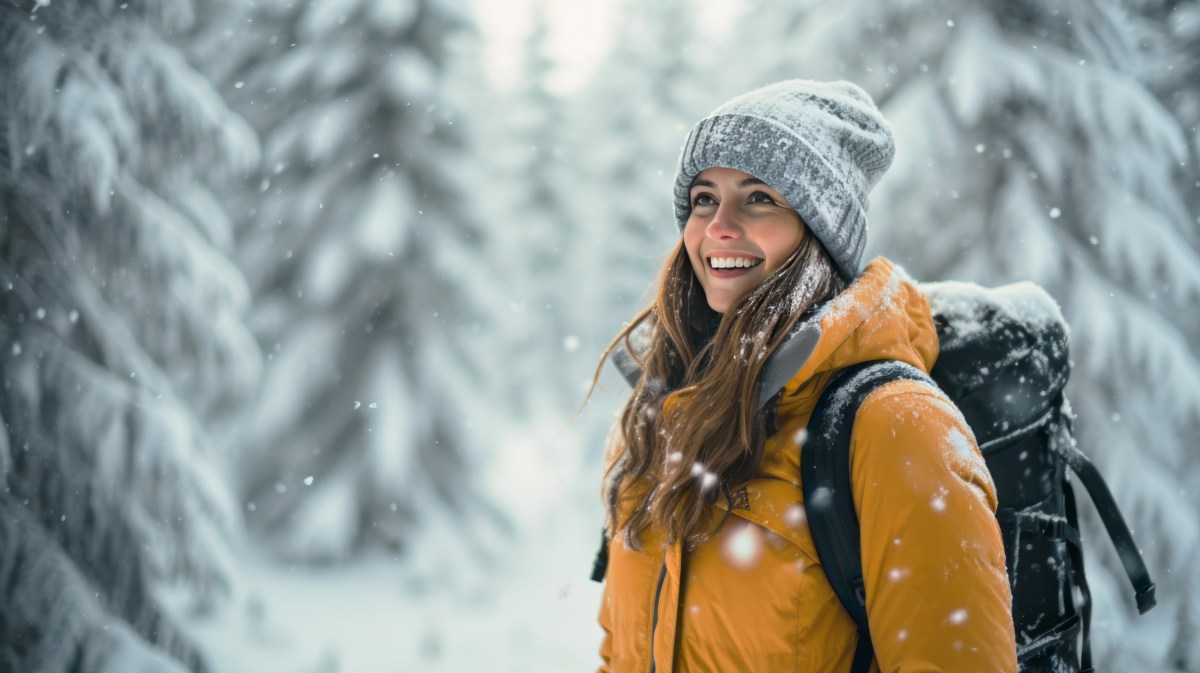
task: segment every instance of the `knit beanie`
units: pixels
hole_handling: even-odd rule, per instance
[[[692,128],[680,155],[674,187],[675,215],[681,231],[690,215],[690,184],[700,172],[711,167],[733,168],[755,176],[784,196],[831,255],[841,273],[848,281],[857,276],[866,241],[868,193],[892,162],[895,151],[893,132],[867,93],[848,81],[823,82],[797,79],[775,83],[736,97],[720,106]]]

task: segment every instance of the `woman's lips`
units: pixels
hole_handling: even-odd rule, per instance
[[[757,267],[734,268],[726,269],[715,269],[710,267],[708,271],[712,277],[723,279],[728,279],[737,278],[747,274]]]
[[[762,264],[764,259],[744,253],[732,251],[714,251],[705,256],[709,273],[715,279],[734,279],[745,275],[752,269]]]

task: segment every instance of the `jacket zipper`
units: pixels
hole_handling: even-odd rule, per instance
[[[655,631],[657,626],[660,596],[667,569],[665,559],[664,561],[657,584],[652,615],[651,644],[650,653],[651,663],[649,673],[655,673],[656,667],[654,652]]]

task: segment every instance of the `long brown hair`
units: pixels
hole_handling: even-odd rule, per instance
[[[682,537],[690,546],[705,540],[720,524],[712,526],[708,516],[718,497],[725,497],[727,510],[732,509],[731,494],[756,475],[766,437],[766,415],[758,409],[760,377],[767,361],[805,315],[846,287],[827,251],[809,231],[786,262],[723,316],[710,308],[681,241],[664,267],[656,300],[613,340],[601,358],[596,374],[614,348],[623,343],[643,372],[620,418],[615,457],[605,473],[605,494],[610,536],[623,529],[628,546],[640,548],[639,533],[652,523],[662,526],[670,543]],[[640,352],[631,345],[630,334],[647,321],[650,333],[648,346]],[[628,521],[618,521],[618,503],[626,493],[639,499]],[[672,400],[663,410],[668,394]]]

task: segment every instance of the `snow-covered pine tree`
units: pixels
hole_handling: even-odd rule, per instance
[[[588,370],[579,353],[578,323],[590,310],[578,297],[587,279],[577,272],[576,261],[585,252],[580,250],[576,163],[571,156],[570,130],[564,99],[548,85],[556,65],[548,53],[549,27],[545,3],[539,3],[532,11],[533,26],[522,48],[522,75],[514,91],[502,95],[497,92],[490,136],[481,143],[491,174],[479,178],[494,194],[488,218],[496,221],[498,231],[493,241],[503,277],[509,280],[503,311],[512,345],[510,369],[527,374],[507,378],[507,397],[517,404],[520,415],[547,413],[561,418],[573,410],[582,397],[580,385]]]
[[[1200,247],[1200,2],[1175,2],[1168,0],[1145,0],[1134,5],[1139,19],[1148,23],[1147,30],[1137,46],[1150,57],[1142,59],[1143,66],[1137,77],[1178,120],[1188,144],[1187,158],[1174,173],[1178,192],[1182,197],[1190,221],[1181,231],[1195,250]],[[1200,667],[1200,603],[1192,600],[1180,603],[1180,627],[1167,658],[1177,669],[1194,670]],[[1200,311],[1177,311],[1173,317],[1190,344],[1200,343]],[[1200,469],[1194,468],[1181,475],[1186,495],[1196,511],[1200,511]],[[1200,597],[1200,572],[1193,568],[1178,581],[1191,583],[1186,595]],[[1190,431],[1180,429],[1192,438],[1200,435],[1200,428],[1194,425]]]
[[[588,280],[578,269],[579,260],[586,255],[580,244],[578,165],[573,155],[575,122],[567,112],[567,100],[550,85],[557,66],[550,53],[548,4],[539,2],[530,8],[531,27],[517,51],[519,57],[513,82],[475,82],[476,73],[463,72],[454,79],[473,109],[488,112],[471,116],[468,143],[477,150],[466,175],[479,199],[480,215],[491,228],[487,256],[493,277],[498,278],[491,297],[483,298],[493,309],[491,355],[504,365],[494,370],[487,387],[496,403],[486,410],[493,448],[478,464],[489,496],[504,507],[514,525],[515,555],[508,557],[525,573],[546,571],[530,568],[526,543],[541,543],[545,530],[574,526],[573,506],[583,506],[581,494],[594,495],[594,483],[579,486],[592,457],[579,448],[583,423],[572,422],[572,415],[583,398],[582,384],[595,364],[580,352],[579,326],[592,310],[579,296]],[[531,478],[532,467],[554,478]],[[595,506],[593,496],[585,501],[589,511]],[[541,561],[551,563],[547,554],[539,554]]]
[[[1195,173],[1181,125],[1146,88],[1138,76],[1157,67],[1137,45],[1154,37],[1125,4],[1114,2],[897,3],[862,0],[816,7],[793,44],[793,59],[808,77],[853,79],[870,91],[894,125],[899,139],[896,162],[873,196],[871,250],[896,258],[920,279],[969,279],[991,285],[1025,278],[1042,284],[1058,299],[1072,328],[1075,370],[1068,393],[1078,413],[1077,431],[1082,448],[1094,457],[1124,509],[1159,587],[1159,606],[1153,616],[1138,620],[1123,572],[1095,519],[1085,522],[1094,602],[1093,641],[1098,660],[1118,670],[1196,670],[1196,651],[1181,646],[1196,634],[1187,606],[1200,602],[1193,558],[1200,549],[1195,492],[1199,457],[1193,447],[1200,410],[1200,362],[1190,310],[1200,296],[1200,255],[1197,251],[1194,220],[1179,190],[1181,171]]]
[[[639,307],[677,234],[672,208],[671,189],[676,160],[688,129],[704,112],[705,92],[694,84],[696,75],[690,68],[689,26],[694,19],[688,5],[672,0],[653,3],[634,3],[624,6],[610,53],[579,97],[582,147],[579,156],[585,175],[580,195],[591,206],[580,217],[585,226],[588,277],[602,280],[586,295],[596,321],[589,331],[589,346],[604,346]]]
[[[1177,171],[1180,189],[1193,216],[1200,218],[1200,180],[1196,179],[1196,166],[1200,161],[1200,58],[1200,1],[1179,2],[1172,0],[1143,0],[1135,4],[1137,16],[1149,24],[1147,33],[1138,46],[1144,52],[1148,52],[1151,57],[1143,59],[1144,66],[1137,76],[1179,120],[1189,146],[1189,158],[1186,164],[1193,169]],[[1194,219],[1195,224],[1200,226],[1200,219]]]
[[[252,134],[165,36],[187,28],[197,8],[188,0],[168,0],[131,6],[111,3],[19,1],[0,4],[0,345],[0,410],[1,522],[0,669],[30,671],[204,671],[207,665],[164,606],[168,589],[175,608],[203,610],[227,591],[234,576],[226,558],[227,537],[239,519],[204,424],[222,418],[253,390],[260,368],[260,353],[240,318],[249,301],[244,278],[226,257],[232,240],[227,216],[208,187],[208,178],[254,163],[258,147]]]
[[[241,432],[240,492],[248,504],[247,523],[285,557],[314,562],[337,561],[371,546],[403,550],[415,566],[434,572],[482,551],[478,542],[491,528],[489,509],[480,506],[469,456],[482,442],[472,409],[488,402],[479,395],[479,374],[468,344],[481,333],[481,321],[471,306],[493,283],[482,255],[484,228],[503,224],[478,221],[472,209],[474,187],[459,180],[462,117],[443,87],[449,41],[468,27],[464,16],[446,0],[313,2],[270,0],[258,3],[244,21],[214,33],[216,40],[197,47],[221,64],[220,80],[233,108],[246,116],[263,137],[263,163],[239,199],[238,262],[250,278],[254,299],[252,327],[267,356],[265,382]],[[439,531],[445,538],[422,545],[421,531]]]

